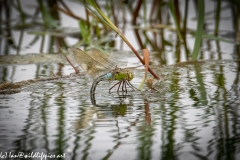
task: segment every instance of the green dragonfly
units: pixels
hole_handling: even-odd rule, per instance
[[[123,92],[127,92],[127,86],[131,88],[131,89],[135,91],[138,90],[129,82],[134,78],[134,74],[130,71],[138,67],[118,68],[116,64],[108,58],[100,51],[96,49],[91,49],[91,51],[87,53],[76,47],[71,47],[69,50],[73,55],[76,61],[84,71],[88,74],[93,77],[94,81],[91,88],[90,92],[92,104],[95,100],[95,91],[97,86],[100,81],[108,80],[109,81],[118,80],[119,82],[114,85],[109,89],[109,93],[111,93],[111,90],[118,85],[118,87],[117,91],[118,93],[120,88]]]

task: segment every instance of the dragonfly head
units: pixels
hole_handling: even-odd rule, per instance
[[[132,72],[128,72],[127,75],[127,80],[130,81],[134,78],[134,74]]]

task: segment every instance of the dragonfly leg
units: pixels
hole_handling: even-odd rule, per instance
[[[124,93],[125,89],[124,91],[125,85],[125,81],[122,81],[121,92],[122,90],[121,95],[123,99],[125,96],[125,91]]]
[[[123,82],[122,85],[122,93],[124,91],[124,87],[125,81],[121,81]]]
[[[132,85],[129,81],[126,81],[127,85],[135,91],[138,90],[137,88]]]
[[[121,90],[122,92],[127,94],[128,90],[127,91],[127,86],[133,90],[134,91],[139,90],[133,86],[128,80],[123,80],[125,81],[120,81],[112,86],[109,90],[109,94],[110,94],[112,89],[118,85],[117,92],[118,93],[120,92],[120,88],[121,86]]]
[[[124,90],[127,95],[127,83],[128,82],[124,81],[124,86],[125,90]]]
[[[119,94],[119,89],[123,82],[124,81],[120,81],[120,83],[118,87],[117,91]]]
[[[121,82],[120,80],[119,82],[112,86],[109,90],[109,94],[110,94],[112,89],[116,86],[119,85],[117,84],[122,85],[118,83],[122,83]],[[119,87],[118,88],[119,90]]]

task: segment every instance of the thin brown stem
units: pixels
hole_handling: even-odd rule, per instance
[[[145,64],[143,60],[140,56],[136,50],[130,43],[126,38],[121,32],[122,31],[118,30],[118,33],[120,33],[120,36],[130,48],[140,61],[144,66]],[[160,79],[153,71],[151,68],[148,68],[148,71],[155,77],[153,78]]]
[[[137,25],[137,20],[138,14],[142,4],[142,0],[139,0],[137,4],[136,8],[133,14],[132,24],[135,26]],[[138,29],[134,29],[135,34],[139,44],[141,48],[144,48],[144,46],[142,42],[141,38],[138,32]]]
[[[77,16],[71,12],[65,10],[59,7],[57,7],[58,10],[73,18],[75,18],[75,19],[83,21],[85,23],[86,23],[85,20],[80,17]]]

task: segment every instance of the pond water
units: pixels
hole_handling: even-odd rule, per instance
[[[96,105],[92,105],[89,94],[92,80],[87,76],[80,76],[76,78],[64,78],[56,80],[31,83],[21,88],[19,93],[0,96],[0,151],[1,156],[9,155],[13,156],[22,153],[31,158],[31,154],[40,154],[34,156],[62,156],[66,159],[179,159],[189,160],[196,159],[237,159],[240,150],[239,109],[239,95],[240,87],[238,81],[238,60],[212,60],[199,63],[186,63],[164,66],[154,65],[150,67],[162,78],[153,85],[157,91],[151,91],[145,86],[143,90],[138,92],[131,92],[124,98],[120,98],[115,94],[108,94],[109,82],[101,82],[98,86],[96,92]],[[139,68],[134,71],[135,77],[131,83],[138,88],[144,74],[144,69]],[[74,72],[69,65],[65,65],[63,70],[68,73]],[[121,64],[136,65],[136,63],[131,64],[127,61],[122,61]],[[134,63],[135,58],[125,53]],[[29,68],[31,65],[20,66],[15,67]],[[46,68],[44,73],[48,73]]]

